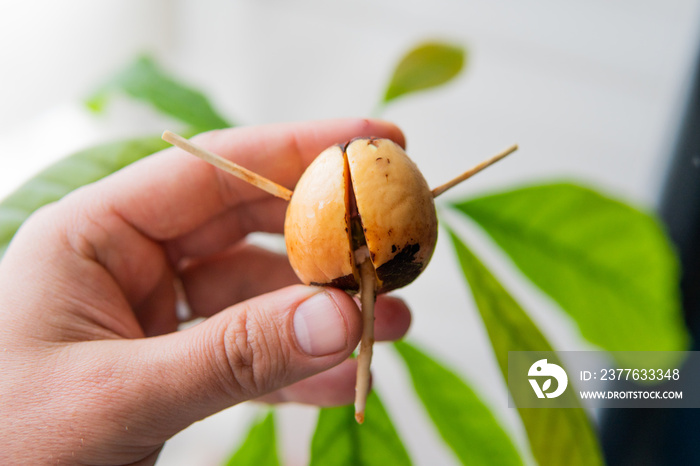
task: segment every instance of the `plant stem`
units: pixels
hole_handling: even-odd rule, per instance
[[[370,387],[371,374],[370,369],[373,349],[374,337],[374,309],[376,297],[376,278],[374,268],[370,260],[366,259],[360,266],[360,277],[361,279],[360,290],[361,309],[363,318],[363,330],[357,362],[357,373],[355,395],[355,418],[357,422],[361,424],[364,422],[366,402]]]

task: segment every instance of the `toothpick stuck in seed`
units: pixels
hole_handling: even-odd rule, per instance
[[[211,164],[275,196],[288,201],[292,198],[292,191],[268,179],[237,164],[215,154],[203,148],[176,134],[166,130],[162,135],[162,139]]]
[[[489,166],[504,158],[518,149],[518,145],[513,145],[502,152],[484,161],[450,181],[432,190],[433,197],[437,197],[449,189],[464,181],[478,173]]]
[[[371,376],[370,368],[373,350],[374,336],[374,311],[376,296],[376,280],[374,268],[370,260],[366,259],[360,266],[360,276],[361,280],[360,289],[361,310],[363,319],[363,330],[357,362],[357,372],[355,394],[355,418],[357,422],[361,424],[364,422],[366,402],[369,392]]]

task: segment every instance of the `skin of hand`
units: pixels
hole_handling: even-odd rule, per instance
[[[0,464],[80,464],[101,465],[154,464],[164,441],[194,422],[244,400],[259,399],[269,402],[293,401],[328,406],[353,402],[356,361],[347,359],[360,340],[362,322],[356,302],[341,290],[300,286],[285,257],[245,243],[247,233],[258,231],[282,233],[286,203],[173,147],[149,157],[39,210],[22,225],[0,263],[0,411],[4,425],[0,432]],[[195,138],[197,143],[287,187],[293,187],[306,166],[327,146],[357,137],[388,137],[403,145],[404,137],[396,126],[377,120],[346,119],[338,120],[236,128],[205,133]],[[393,340],[405,335],[411,320],[406,304],[395,298],[380,297],[376,310],[376,339]],[[195,317],[207,317],[206,321],[177,332],[175,277],[180,277]]]

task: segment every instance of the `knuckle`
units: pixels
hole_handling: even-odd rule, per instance
[[[266,313],[249,307],[243,309],[222,327],[218,340],[218,351],[222,357],[215,359],[222,362],[220,369],[223,387],[232,397],[246,399],[255,398],[276,388],[278,381],[282,379],[289,360],[289,351],[283,341],[279,326],[271,319],[266,317]]]

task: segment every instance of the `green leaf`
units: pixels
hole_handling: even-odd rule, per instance
[[[552,351],[552,347],[525,312],[496,279],[457,236],[450,231],[450,235],[455,248],[464,275],[471,290],[490,339],[503,376],[507,379],[508,351]],[[533,454],[540,466],[567,464],[571,466],[603,464],[602,454],[590,421],[582,408],[543,408],[539,409],[518,409],[525,428]]]
[[[192,126],[198,132],[233,126],[217,113],[204,95],[200,92],[178,82],[166,74],[149,56],[142,56],[112,79],[96,93],[88,99],[86,103],[89,108],[99,112],[104,108],[111,95],[116,91],[123,92],[136,99],[151,105],[163,113],[171,116]]]
[[[678,289],[679,277],[678,264],[672,248],[659,223],[654,217],[586,188],[570,184],[562,183],[528,187],[460,203],[454,206],[476,221],[511,258],[518,268],[542,290],[553,298],[577,323],[584,337],[605,349],[613,351],[674,351],[686,349],[688,338],[682,318]]]
[[[397,65],[383,99],[383,103],[387,103],[403,95],[439,86],[448,82],[458,75],[464,66],[466,53],[464,49],[458,45],[434,42],[427,42],[419,45],[406,54]]]
[[[366,408],[366,416],[364,424],[360,425],[355,421],[353,406],[321,409],[315,433],[312,441],[310,466],[379,466],[410,465],[411,461],[392,423],[377,394],[373,391],[368,398]]]
[[[36,210],[45,205],[58,200],[76,188],[98,180],[141,158],[170,146],[158,137],[148,137],[96,146],[79,152],[59,161],[45,169],[25,183],[0,203],[0,258],[3,255],[10,241],[22,223]]]
[[[483,403],[470,387],[455,374],[410,344],[403,342],[396,342],[395,347],[407,365],[415,389],[422,402],[442,437],[464,465],[484,464],[515,465],[523,464],[510,438],[503,429],[487,406]]]
[[[279,462],[276,443],[274,412],[270,410],[267,415],[262,418],[255,421],[252,425],[245,440],[225,464],[228,466],[279,466]]]

